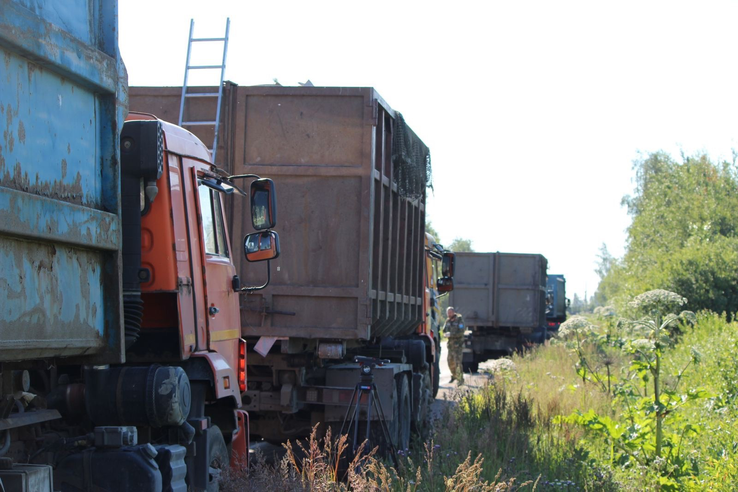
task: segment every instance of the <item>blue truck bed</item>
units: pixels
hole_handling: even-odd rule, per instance
[[[122,361],[121,246],[119,158],[119,134],[127,109],[127,80],[117,45],[117,1],[92,0],[68,2],[15,0],[0,0],[0,304],[0,361],[83,355],[88,363],[113,363]]]

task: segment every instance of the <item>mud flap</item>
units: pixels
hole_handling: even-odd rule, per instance
[[[243,468],[248,468],[249,448],[249,418],[248,413],[242,410],[234,410],[238,424],[238,428],[234,431],[231,446],[231,458],[230,465],[232,469],[237,470]]]

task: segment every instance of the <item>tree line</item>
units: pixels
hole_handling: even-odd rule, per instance
[[[633,221],[628,229],[625,253],[622,258],[614,258],[603,244],[600,250],[597,272],[601,280],[593,300],[595,305],[616,305],[622,300],[652,289],[664,289],[677,292],[689,300],[689,309],[697,311],[705,308],[717,313],[726,313],[730,316],[738,310],[738,171],[735,154],[732,161],[714,162],[705,154],[688,157],[683,155],[680,163],[665,152],[656,152],[634,161],[635,189],[632,195],[625,196],[622,201]]]

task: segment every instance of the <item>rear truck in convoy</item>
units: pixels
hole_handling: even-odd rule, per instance
[[[539,254],[491,253],[477,253],[457,252],[456,257],[453,289],[449,302],[464,318],[467,328],[463,358],[464,371],[477,372],[479,363],[486,360],[510,354],[546,340],[547,336],[546,305],[546,279],[547,259]]]
[[[247,342],[247,388],[242,394],[244,408],[249,411],[251,439],[278,442],[307,436],[318,422],[339,430],[343,422],[361,372],[356,356],[390,360],[374,369],[374,379],[393,443],[400,448],[408,447],[411,429],[422,433],[426,427],[429,405],[438,389],[440,352],[437,298],[453,288],[451,255],[425,233],[425,196],[430,177],[430,154],[428,148],[373,88],[290,87],[274,86],[246,87],[225,83],[217,154],[220,165],[233,175],[249,171],[269,175],[280,189],[280,239],[290,254],[272,262],[270,286],[241,299],[241,331]],[[145,109],[167,119],[179,118],[181,88],[135,87],[130,89],[131,108]],[[254,231],[240,202],[231,201],[229,230],[234,238]],[[216,109],[203,98],[193,98],[184,117],[188,121],[213,121]],[[238,274],[253,285],[265,281],[263,272],[247,268],[248,263],[238,258]],[[212,141],[213,127],[192,127],[204,141]],[[217,87],[197,87],[197,93],[217,92]]]
[[[246,343],[241,337],[239,297],[245,291],[233,260],[245,254],[230,245],[223,195],[249,184],[254,231],[244,239],[247,259],[264,260],[278,256],[278,236],[271,230],[275,215],[273,182],[249,176],[247,183],[231,181],[211,163],[209,150],[189,132],[145,114],[130,114],[127,123],[127,78],[117,47],[117,2],[96,0],[64,3],[63,8],[46,8],[44,3],[0,0],[0,59],[4,60],[0,83],[0,300],[0,489],[11,491],[216,491],[219,471],[230,464],[241,466],[248,453],[248,419],[240,396],[246,388]]]
[[[564,275],[558,274],[549,274],[547,277],[546,312],[547,328],[549,332],[553,332],[557,331],[559,327],[567,318],[567,309],[569,306],[569,300],[566,296],[566,283]]]

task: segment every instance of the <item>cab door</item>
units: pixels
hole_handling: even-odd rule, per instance
[[[202,235],[202,251],[204,270],[205,300],[205,311],[207,320],[208,348],[218,352],[228,359],[237,355],[238,345],[231,342],[241,337],[238,292],[234,290],[233,280],[236,273],[232,260],[233,251],[231,251],[225,219],[222,193],[203,184],[203,174],[193,169],[199,208],[199,217]]]

